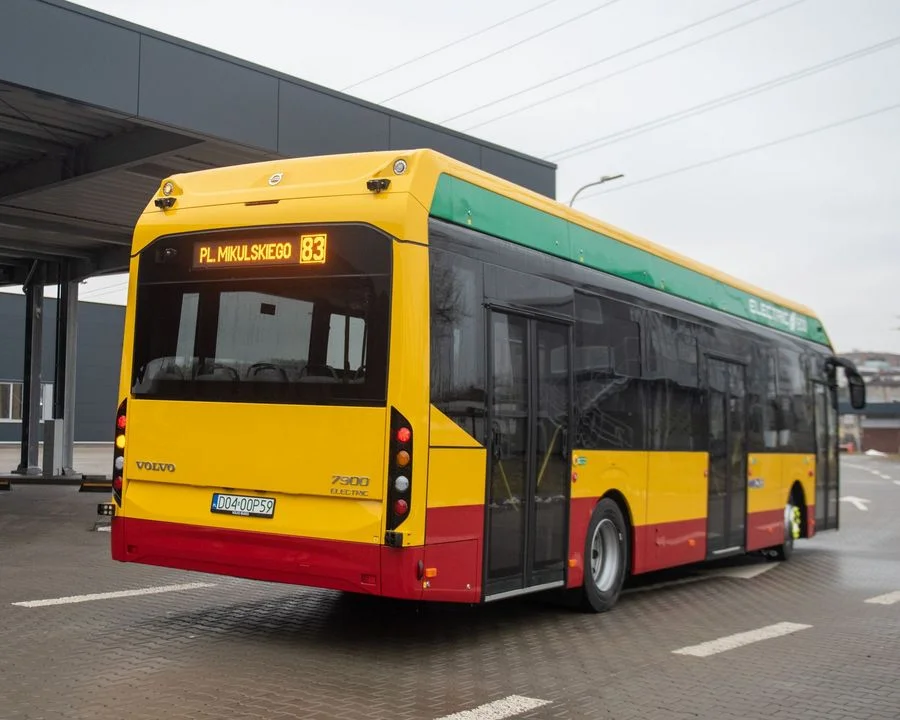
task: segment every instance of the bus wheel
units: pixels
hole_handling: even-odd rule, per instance
[[[583,591],[584,609],[595,612],[604,612],[610,610],[617,601],[626,576],[629,552],[628,529],[620,507],[612,499],[604,498],[598,503],[593,512],[586,536],[584,584]]]
[[[793,554],[794,546],[794,542],[801,537],[802,523],[802,512],[800,507],[795,502],[794,495],[791,495],[784,509],[784,543],[775,550],[776,558],[783,561],[789,560]]]

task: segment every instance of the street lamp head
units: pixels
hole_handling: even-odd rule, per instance
[[[614,175],[605,175],[595,181],[585,184],[576,191],[569,202],[569,205],[572,206],[577,196],[584,190],[591,187],[603,184],[610,181],[622,178],[625,175],[621,173]]]

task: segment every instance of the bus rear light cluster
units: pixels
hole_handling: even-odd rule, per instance
[[[117,412],[115,427],[114,454],[112,478],[112,491],[113,497],[116,503],[121,506],[122,502],[122,490],[124,482],[125,452],[126,439],[125,434],[127,422],[127,400],[123,400]]]
[[[396,531],[397,527],[407,518],[410,510],[412,487],[412,478],[413,436],[411,425],[401,413],[392,407],[391,412],[391,430],[389,455],[387,512],[386,533],[385,541],[387,545],[398,547],[402,546],[402,533]]]

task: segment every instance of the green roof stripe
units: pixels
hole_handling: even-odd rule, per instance
[[[814,342],[831,345],[819,320],[772,303],[646,251],[449,175],[442,173],[437,184],[430,211],[431,216],[462,225],[644,285]]]

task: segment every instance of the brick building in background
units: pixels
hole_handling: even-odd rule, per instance
[[[855,363],[866,383],[867,395],[867,407],[861,410],[853,410],[843,393],[840,402],[842,442],[853,442],[855,448],[864,452],[870,450],[893,454],[900,454],[900,354],[856,351],[842,354]]]

